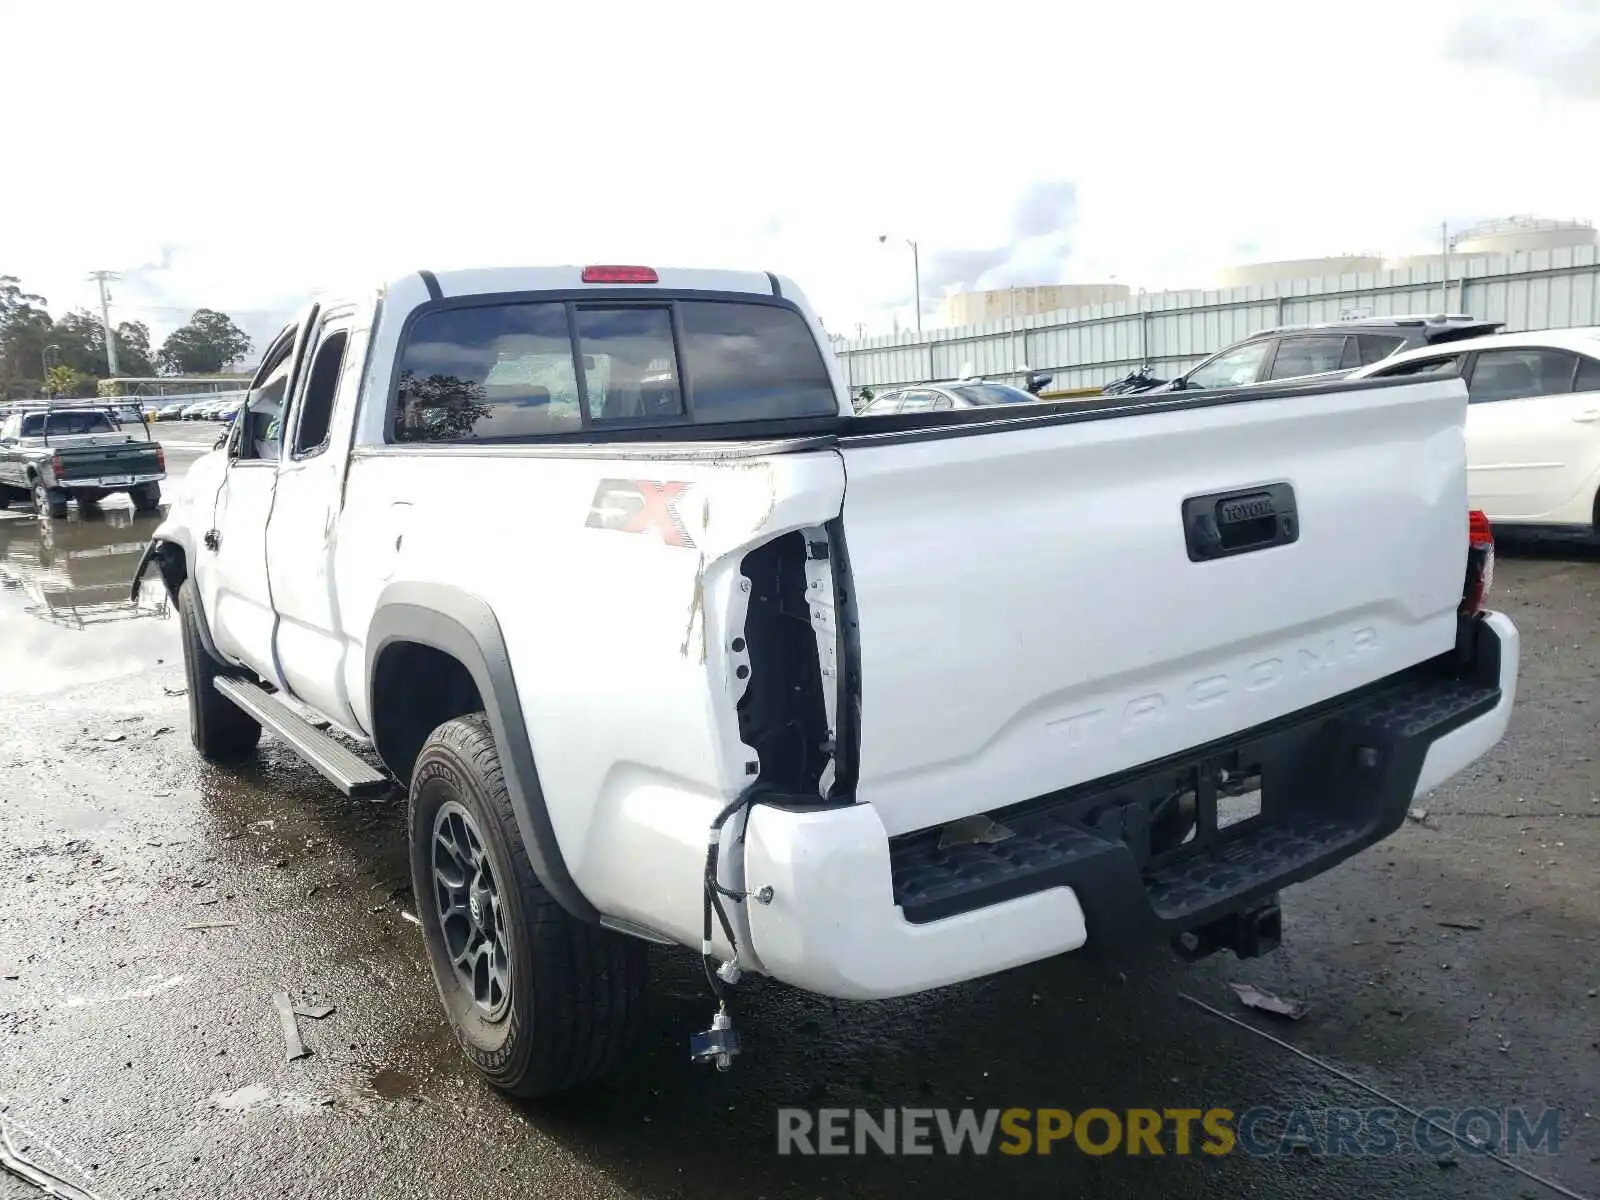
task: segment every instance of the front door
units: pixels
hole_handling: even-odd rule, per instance
[[[343,477],[366,334],[352,348],[352,314],[337,310],[324,313],[297,389],[278,470],[277,493],[268,527],[265,559],[277,621],[275,646],[287,691],[324,715],[351,730],[358,726],[346,685],[346,659],[352,644],[340,622],[332,570]]]

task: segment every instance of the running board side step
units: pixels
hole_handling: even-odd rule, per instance
[[[359,800],[375,799],[385,794],[392,785],[390,779],[348,748],[306,722],[279,699],[259,686],[237,678],[217,677],[214,681],[216,690],[243,711],[290,746],[297,754],[347,796]]]

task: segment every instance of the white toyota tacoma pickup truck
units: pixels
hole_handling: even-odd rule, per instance
[[[226,444],[193,465],[135,576],[154,564],[180,609],[194,744],[211,761],[252,755],[264,725],[350,795],[405,785],[417,909],[440,995],[464,1050],[494,1084],[521,1095],[561,1091],[613,1065],[639,1008],[649,941],[703,952],[717,1016],[690,1052],[725,1067],[738,1048],[726,1001],[742,973],[758,973],[831,998],[911,994],[1078,949],[1168,939],[1190,956],[1225,947],[1249,956],[1277,944],[1279,889],[1326,870],[1400,827],[1411,802],[1492,748],[1506,729],[1519,663],[1517,629],[1483,605],[1493,553],[1484,527],[1469,535],[1461,381],[1427,378],[1164,396],[1122,407],[1049,404],[907,416],[855,417],[823,330],[793,282],[764,273],[578,267],[409,274],[354,300],[318,300],[272,343]]]

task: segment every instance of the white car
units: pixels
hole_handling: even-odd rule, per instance
[[[1467,382],[1469,404],[1466,425],[1469,503],[1496,524],[1586,533],[1600,531],[1600,326],[1487,336],[1406,352],[1356,372],[1352,378],[1460,376]]]

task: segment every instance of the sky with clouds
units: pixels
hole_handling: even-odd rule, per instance
[[[1115,280],[1139,287],[1207,286],[1226,263],[1362,251],[1423,252],[1437,245],[1439,225],[1516,213],[1600,218],[1600,0],[1352,0],[1330,7],[1238,0],[1067,0],[931,5],[816,0],[804,5],[486,0],[458,5],[83,0],[0,5],[10,173],[0,196],[0,273],[18,275],[57,312],[95,301],[90,269],[121,270],[113,318],[146,320],[159,337],[199,304],[226,310],[260,338],[312,291],[360,286],[419,267],[605,261],[756,267],[794,275],[834,331],[886,331],[894,314],[910,321],[910,237],[919,241],[926,305],[948,290],[1018,283]]]

